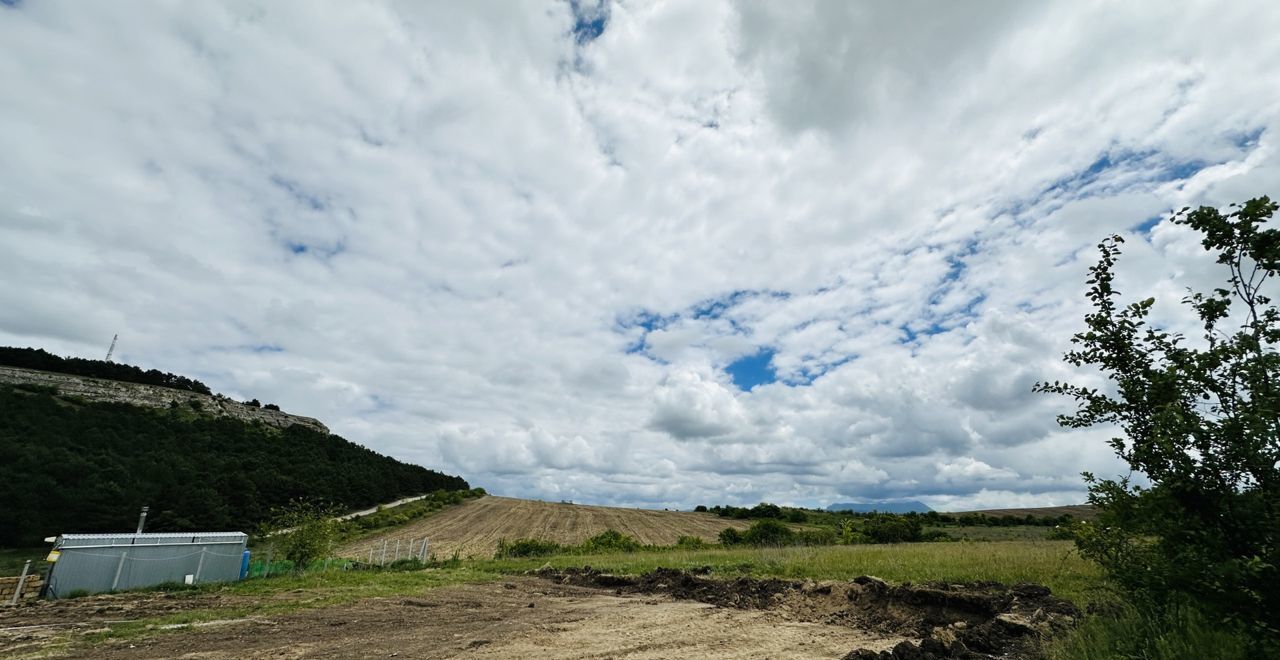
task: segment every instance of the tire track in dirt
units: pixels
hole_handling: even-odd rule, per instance
[[[390,549],[400,540],[406,554],[408,541],[420,542],[423,537],[429,538],[429,552],[439,558],[448,558],[456,552],[462,557],[492,557],[500,539],[536,538],[568,545],[577,544],[610,528],[631,536],[645,544],[672,545],[681,536],[694,536],[713,543],[720,531],[727,527],[747,529],[749,522],[721,518],[713,514],[646,510],[546,502],[489,496],[451,507],[428,517],[342,546],[337,551],[337,555],[358,558],[367,558],[372,548],[377,557],[385,540]]]

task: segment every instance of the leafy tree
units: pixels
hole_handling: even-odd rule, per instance
[[[1200,319],[1204,340],[1197,343],[1149,323],[1152,297],[1122,306],[1113,280],[1123,238],[1114,235],[1099,245],[1101,259],[1091,270],[1088,297],[1093,307],[1065,360],[1072,365],[1098,368],[1111,382],[1105,389],[1053,382],[1036,384],[1037,390],[1075,398],[1078,410],[1058,419],[1062,425],[1075,428],[1112,423],[1123,433],[1109,442],[1121,459],[1150,483],[1144,486],[1127,479],[1101,479],[1086,473],[1091,502],[1102,511],[1096,523],[1078,525],[1080,551],[1100,562],[1117,582],[1146,604],[1166,604],[1180,600],[1194,600],[1221,620],[1246,623],[1259,640],[1280,635],[1280,575],[1277,571],[1277,543],[1280,532],[1280,358],[1280,312],[1262,290],[1280,269],[1280,232],[1266,226],[1278,206],[1265,196],[1222,211],[1214,208],[1182,209],[1170,219],[1203,234],[1202,244],[1224,268],[1225,285],[1207,292],[1190,291],[1182,302]]]
[[[301,570],[314,560],[328,556],[337,538],[338,524],[334,517],[338,512],[334,506],[303,500],[294,500],[283,506],[274,508],[270,522],[265,526],[264,535],[284,558],[294,563],[295,570]]]

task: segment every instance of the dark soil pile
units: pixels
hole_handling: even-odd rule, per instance
[[[678,599],[692,600],[722,607],[781,611],[792,619],[842,625],[907,636],[920,642],[903,642],[890,651],[854,650],[847,655],[845,660],[901,660],[1033,658],[1042,640],[1073,626],[1080,613],[1072,603],[1052,596],[1049,589],[1036,584],[1005,585],[998,583],[891,585],[875,577],[863,576],[848,582],[806,582],[743,577],[728,581],[707,577],[708,569],[689,571],[662,568],[639,576],[611,575],[587,567],[561,570],[547,568],[537,571],[537,576],[565,584],[612,589],[619,593],[665,594]]]

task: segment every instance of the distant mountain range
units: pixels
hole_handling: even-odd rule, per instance
[[[913,500],[904,500],[902,501],[876,501],[860,503],[834,503],[827,507],[827,511],[848,511],[860,513],[880,512],[885,513],[907,513],[911,512],[922,513],[933,511],[930,507],[921,502]]]

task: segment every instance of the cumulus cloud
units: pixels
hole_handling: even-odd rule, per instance
[[[1097,378],[1067,370],[1058,359],[1084,315],[1084,279],[1097,240],[1114,231],[1130,235],[1119,284],[1124,293],[1157,295],[1160,323],[1195,333],[1176,300],[1220,277],[1188,231],[1164,221],[1170,208],[1276,193],[1280,41],[1271,38],[1280,12],[1252,5],[1082,2],[857,5],[820,1],[802,5],[725,2],[354,3],[319,14],[303,4],[245,1],[187,4],[18,2],[0,5],[0,39],[15,56],[0,61],[0,152],[0,342],[98,358],[118,331],[120,360],[192,375],[231,395],[275,402],[382,452],[453,472],[502,494],[654,506],[771,501],[810,505],[851,498],[914,497],[941,508],[1080,502],[1080,471],[1117,472],[1103,429],[1064,431],[1053,422],[1065,403],[1029,392],[1036,380]],[[730,375],[754,355],[766,383],[745,390]]]

